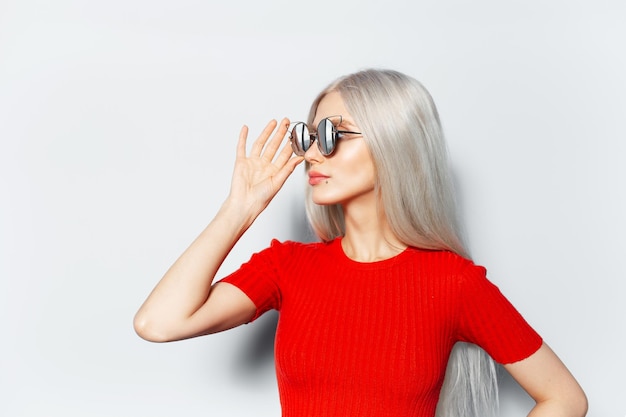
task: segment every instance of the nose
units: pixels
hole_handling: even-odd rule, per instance
[[[305,161],[309,163],[320,163],[324,158],[319,149],[319,147],[317,143],[317,139],[311,143],[311,145],[304,155]]]

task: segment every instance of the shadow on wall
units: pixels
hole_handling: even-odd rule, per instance
[[[232,360],[228,360],[233,364],[233,372],[236,380],[247,381],[254,383],[265,379],[274,372],[274,342],[278,319],[278,313],[272,310],[257,319],[254,323],[247,326],[244,343],[237,347]]]
[[[498,373],[498,381],[500,397],[500,415],[505,417],[512,415],[526,415],[530,409],[534,406],[534,401],[512,377],[503,367],[499,366]]]
[[[234,353],[233,370],[236,378],[253,382],[266,379],[269,374],[274,375],[274,343],[278,320],[278,312],[272,310],[259,317],[254,323],[247,326],[244,344],[240,345]],[[286,239],[301,242],[309,242],[317,240],[307,221],[303,200],[294,198],[291,203],[290,218],[290,233]]]

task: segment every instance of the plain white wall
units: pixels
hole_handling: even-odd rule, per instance
[[[272,331],[277,316],[271,313],[254,324],[215,336],[171,344],[150,344],[139,339],[131,329],[134,312],[166,269],[212,217],[227,192],[236,141],[241,124],[248,124],[255,136],[270,118],[304,119],[311,99],[336,76],[367,67],[395,68],[421,80],[436,98],[446,131],[473,255],[571,369],[589,394],[591,417],[625,416],[625,287],[626,139],[626,7],[623,1],[343,1],[291,2],[287,1],[111,0],[106,2],[2,0],[0,12],[0,416],[133,416],[280,415],[272,361]],[[273,238],[309,239],[302,211],[303,175],[300,169],[228,258],[221,271],[230,272]],[[503,379],[502,416],[524,416],[532,403],[514,382]]]

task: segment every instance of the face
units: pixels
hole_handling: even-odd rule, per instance
[[[321,155],[316,142],[307,150],[304,156],[309,165],[309,184],[312,188],[312,197],[314,202],[321,205],[338,204],[345,206],[349,204],[370,204],[375,207],[375,169],[370,153],[361,135],[355,134],[345,134],[338,140],[335,151],[329,156]],[[336,126],[338,130],[342,130],[360,132],[347,110],[339,93],[331,92],[322,99],[318,106],[312,126],[317,126],[323,118],[342,115],[341,125]]]

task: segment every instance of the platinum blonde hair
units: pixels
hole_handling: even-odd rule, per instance
[[[376,189],[379,199],[379,210],[383,211],[394,234],[406,245],[421,248],[452,251],[464,257],[470,258],[461,238],[454,193],[446,146],[437,109],[428,91],[418,81],[399,72],[388,70],[366,70],[342,77],[332,83],[317,96],[310,109],[308,124],[312,125],[320,101],[330,92],[339,93],[349,113],[360,130],[372,156],[377,176]],[[460,342],[452,351],[438,405],[437,415],[443,417],[493,416],[498,408],[498,392],[495,363],[480,347]],[[315,205],[308,189],[307,193],[306,210],[312,229],[321,240],[328,241],[345,234],[343,211],[340,205]]]

